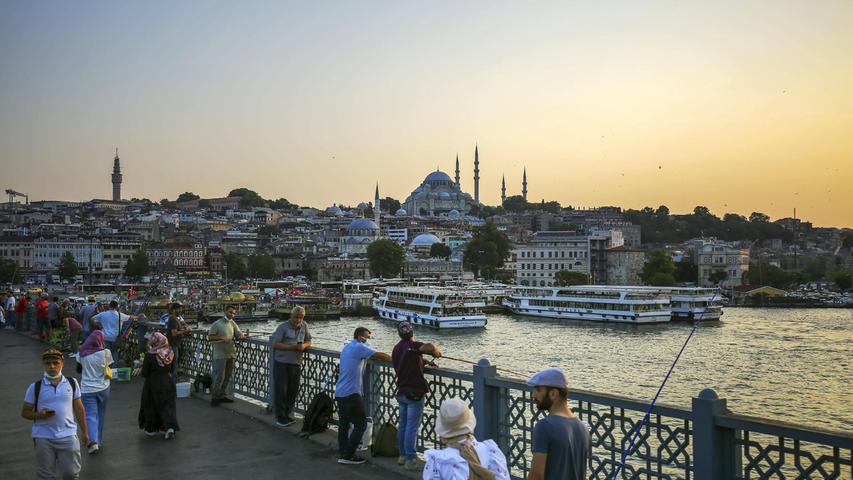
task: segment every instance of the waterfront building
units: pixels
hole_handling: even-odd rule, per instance
[[[0,258],[8,259],[13,261],[17,264],[19,269],[24,270],[28,270],[32,268],[33,264],[33,252],[34,248],[32,238],[19,236],[2,236],[0,239]]]
[[[698,285],[702,287],[710,287],[717,286],[711,279],[711,273],[718,271],[724,272],[727,276],[719,282],[719,286],[726,288],[744,286],[744,279],[749,270],[749,261],[750,255],[749,250],[736,248],[729,244],[712,239],[708,240],[701,239],[690,242],[694,249],[694,261],[698,267]]]
[[[606,250],[607,269],[606,272],[606,285],[613,285],[630,286],[637,285],[642,285],[643,283],[640,277],[645,261],[645,254],[642,250],[626,245],[622,245],[617,247],[613,247]]]
[[[166,268],[187,271],[204,269],[205,263],[205,249],[199,240],[188,235],[178,235],[162,242],[150,245],[145,249],[148,257],[149,263],[155,269],[162,264],[166,266]]]
[[[607,255],[606,251],[610,248],[622,246],[624,242],[621,231],[617,230],[603,229],[592,229],[588,235],[589,251],[589,271],[591,284],[603,285],[607,284]]]
[[[368,259],[363,257],[328,257],[330,258],[320,259],[317,263],[317,282],[324,282],[348,280],[368,280],[372,278],[370,270],[370,263]]]
[[[32,271],[48,273],[56,271],[60,264],[61,257],[67,252],[71,252],[81,272],[92,273],[101,272],[103,263],[103,253],[101,239],[93,237],[86,238],[74,237],[57,236],[53,237],[40,237],[33,240],[33,256]]]
[[[121,233],[101,236],[101,243],[103,259],[102,272],[105,276],[112,277],[118,277],[124,275],[125,269],[128,261],[135,252],[142,248],[142,240],[140,235],[132,233]]]
[[[459,279],[463,277],[463,265],[461,261],[453,260],[447,260],[440,258],[406,258],[404,266],[404,277],[409,278],[421,278],[428,277],[443,280]]]
[[[555,275],[559,270],[576,271],[589,275],[590,271],[590,242],[588,237],[570,232],[552,231],[536,232],[528,244],[517,247],[513,252],[516,258],[516,283],[527,286],[554,286]]]

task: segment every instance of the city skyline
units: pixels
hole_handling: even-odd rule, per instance
[[[566,206],[667,207],[682,214],[702,204],[716,214],[762,212],[776,219],[796,215],[819,226],[853,226],[853,91],[853,71],[848,50],[853,41],[853,5],[843,2],[806,5],[793,2],[720,3],[686,6],[673,2],[618,6],[520,5],[487,3],[411,5],[372,4],[368,7],[315,5],[166,3],[126,4],[86,2],[69,5],[26,3],[0,5],[0,90],[0,135],[5,187],[28,193],[33,200],[110,198],[114,148],[121,149],[122,198],[172,199],[185,191],[216,198],[237,187],[249,187],[263,196],[316,207],[371,201],[377,180],[382,194],[402,201],[436,167],[453,176],[458,153],[463,191],[473,194],[474,145],[479,145],[481,202],[498,206],[505,176],[508,196],[521,195],[522,173],[526,167],[530,201],[555,200]]]

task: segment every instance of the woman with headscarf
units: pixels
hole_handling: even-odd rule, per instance
[[[423,480],[510,480],[505,457],[493,440],[477,441],[473,435],[477,420],[465,401],[455,398],[449,398],[442,403],[436,419],[435,430],[446,448],[440,450],[430,449],[425,452],[426,464],[423,471]]]
[[[165,432],[164,439],[169,440],[174,438],[179,428],[176,417],[176,388],[171,379],[171,365],[174,360],[174,353],[165,336],[158,332],[154,332],[148,340],[148,349],[143,362],[141,374],[145,379],[142,394],[139,415],[139,426],[147,436],[156,436],[160,432]]]
[[[80,382],[82,401],[86,414],[86,419],[89,431],[88,454],[96,454],[103,444],[103,433],[105,414],[110,392],[110,378],[105,375],[106,368],[114,362],[109,350],[105,350],[105,343],[103,331],[96,330],[88,337],[79,350],[79,361],[82,371],[82,381]]]

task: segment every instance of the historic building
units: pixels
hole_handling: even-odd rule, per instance
[[[156,269],[158,265],[163,264],[167,269],[188,270],[200,270],[205,268],[205,250],[200,241],[188,235],[179,235],[168,239],[161,243],[151,245],[146,248],[149,264]]]
[[[420,186],[415,189],[407,198],[403,206],[407,214],[413,216],[435,216],[454,212],[458,215],[467,213],[475,204],[474,199],[467,193],[463,192],[458,184],[445,173],[438,170],[427,175]]]

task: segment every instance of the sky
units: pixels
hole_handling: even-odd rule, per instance
[[[481,202],[499,204],[501,176],[506,175],[508,195],[520,194],[522,169],[527,167],[529,201],[554,200],[577,207],[614,205],[629,208],[666,205],[676,214],[704,205],[716,214],[763,212],[775,219],[796,215],[819,226],[853,226],[853,1],[566,2],[438,1],[379,2],[187,1],[183,2],[2,1],[0,5],[0,187],[28,193],[32,200],[110,198],[113,151],[118,146],[122,164],[124,198],[174,199],[185,190],[216,198],[237,187],[249,187],[263,196],[319,207],[371,201],[377,181],[382,195],[403,200],[436,167],[453,176],[455,156],[459,154],[463,189],[473,194],[473,151],[479,145]]]

